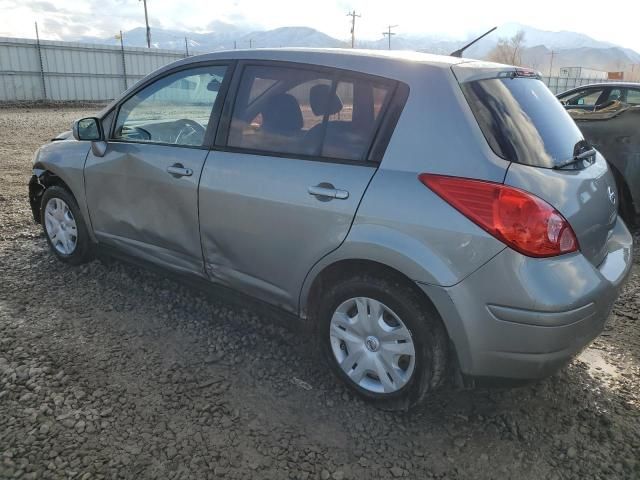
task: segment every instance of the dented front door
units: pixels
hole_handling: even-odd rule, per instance
[[[99,242],[115,246],[137,256],[176,269],[193,272],[202,272],[202,256],[199,237],[197,204],[198,180],[208,152],[202,149],[172,146],[117,142],[110,142],[104,157],[96,157],[90,151],[85,167],[85,185],[92,226]]]

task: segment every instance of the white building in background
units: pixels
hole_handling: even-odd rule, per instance
[[[581,67],[561,67],[559,70],[559,77],[576,78],[581,78],[599,80],[606,80],[608,77],[608,72],[599,70],[592,69]]]

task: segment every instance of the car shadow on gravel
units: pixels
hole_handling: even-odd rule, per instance
[[[548,380],[520,388],[435,392],[423,406],[406,413],[381,412],[355,397],[330,374],[314,350],[312,340],[288,320],[241,300],[203,294],[168,277],[117,261],[71,268],[53,259],[41,239],[16,239],[0,252],[4,283],[0,295],[2,340],[0,353],[15,371],[30,357],[47,368],[38,378],[37,391],[16,380],[0,400],[10,427],[3,435],[5,443],[21,445],[27,431],[42,443],[35,458],[44,462],[53,443],[65,446],[58,454],[71,465],[67,450],[80,447],[91,458],[86,471],[119,470],[126,476],[163,477],[169,472],[219,472],[212,478],[283,478],[284,472],[295,472],[291,478],[437,477],[468,478],[562,478],[633,477],[638,471],[638,406],[627,383],[617,383],[596,375],[579,359]]]

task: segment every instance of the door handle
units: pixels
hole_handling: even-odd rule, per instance
[[[193,170],[189,168],[185,168],[181,163],[177,163],[173,165],[168,167],[167,168],[166,172],[177,178],[185,176],[193,176]]]
[[[348,199],[349,196],[349,192],[345,190],[336,189],[332,184],[322,183],[316,186],[312,186],[308,188],[308,193],[321,199],[342,199],[340,200]]]

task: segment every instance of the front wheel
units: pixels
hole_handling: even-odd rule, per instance
[[[92,252],[91,243],[86,226],[76,202],[72,195],[65,189],[58,186],[52,186],[46,189],[42,197],[41,208],[41,216],[43,228],[47,242],[55,255],[62,261],[75,265],[87,262],[92,258]]]
[[[336,282],[321,298],[318,310],[319,332],[322,349],[332,369],[355,392],[383,409],[396,410],[409,408],[419,403],[428,392],[440,384],[444,376],[447,352],[446,332],[433,307],[418,292],[397,279],[361,274]]]

